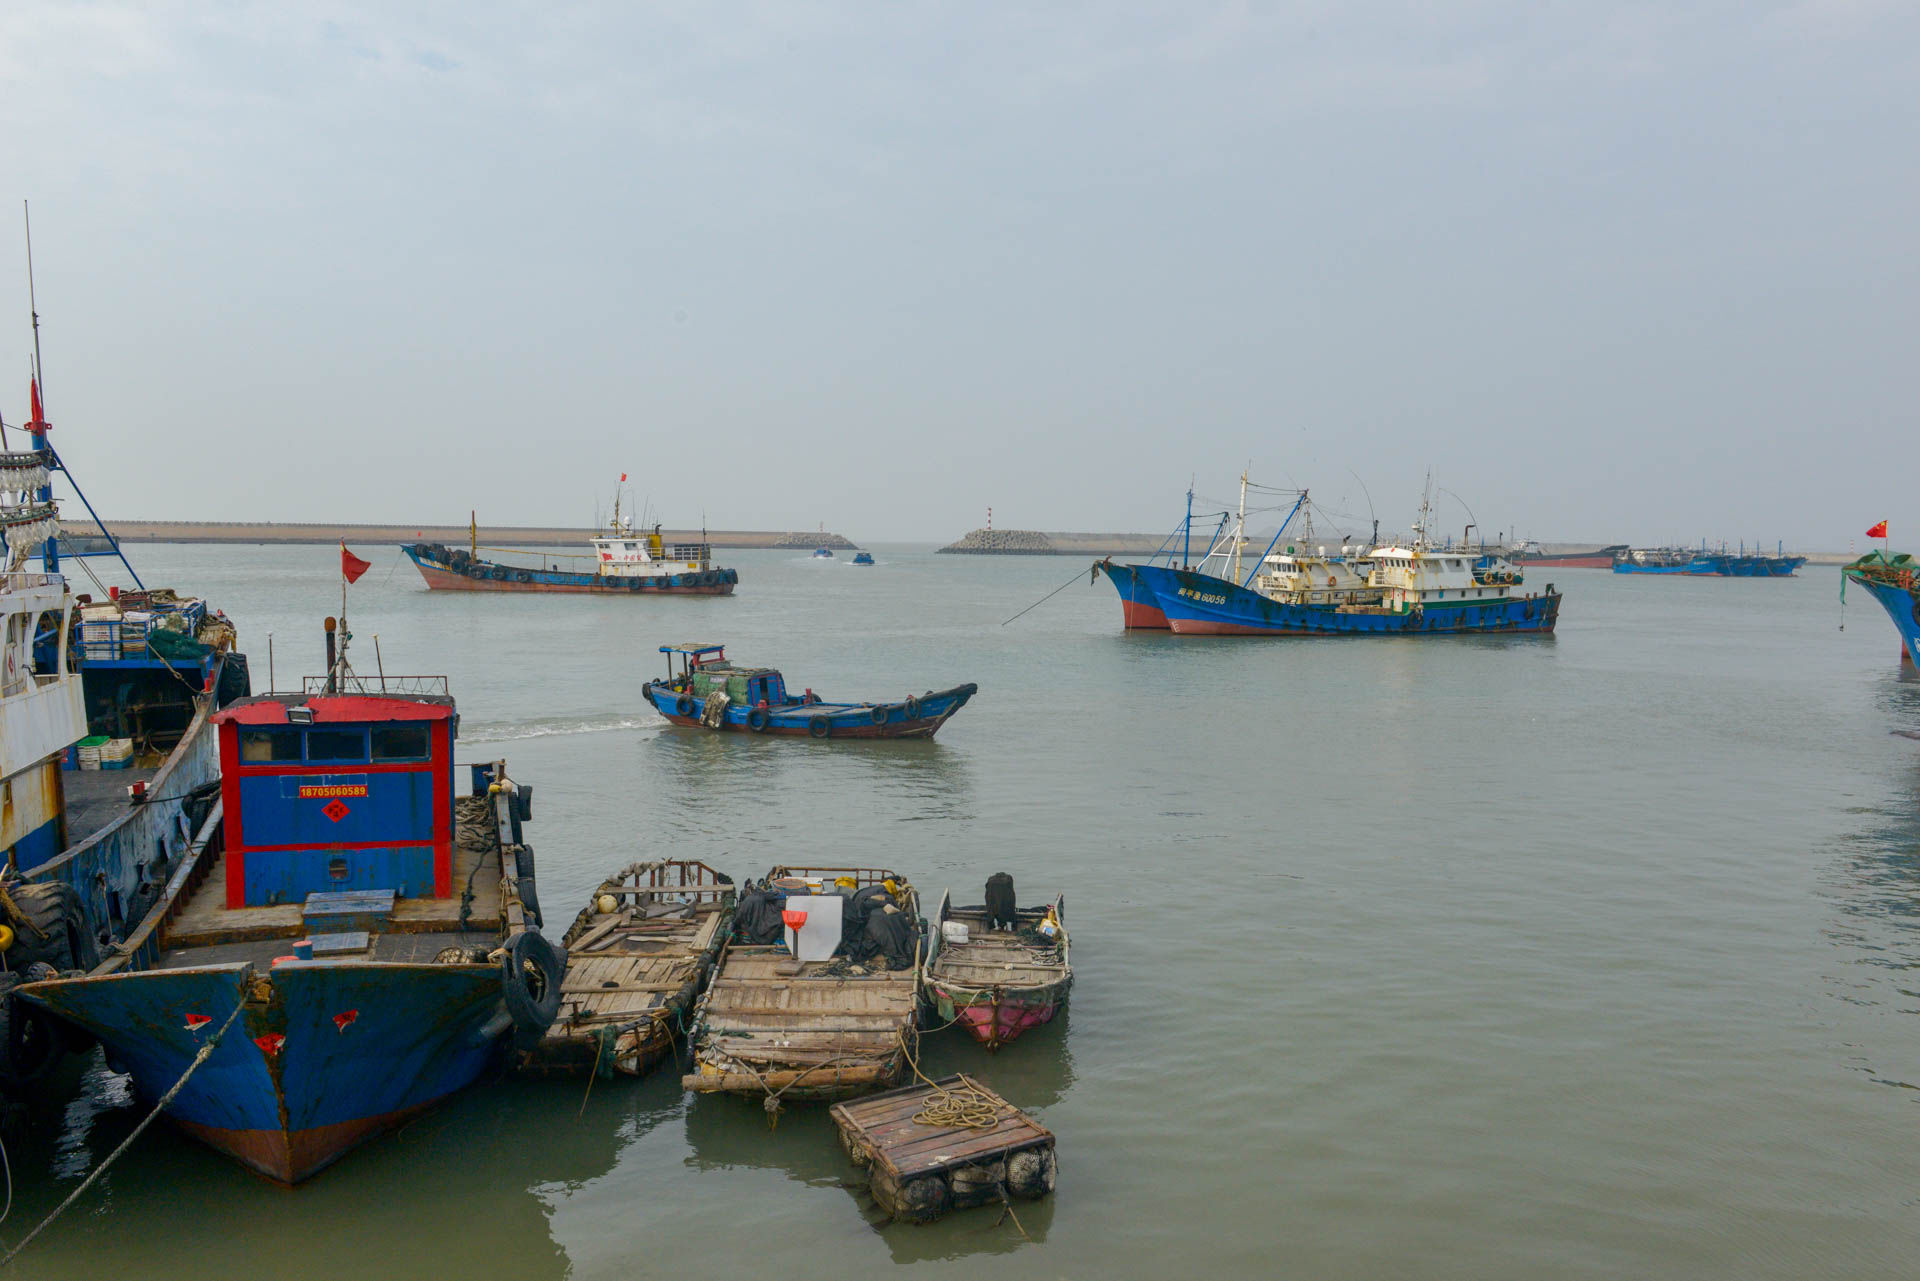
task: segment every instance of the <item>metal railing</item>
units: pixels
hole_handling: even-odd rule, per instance
[[[362,695],[428,695],[445,696],[449,694],[449,685],[447,676],[397,675],[384,676],[349,673],[339,677],[334,693]],[[301,693],[305,695],[319,695],[328,693],[329,678],[325,676],[308,676],[303,678]]]

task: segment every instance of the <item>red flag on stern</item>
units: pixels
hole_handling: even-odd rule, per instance
[[[1874,525],[1866,531],[1866,537],[1884,539],[1888,537],[1887,529],[1888,521],[1884,519]]]
[[[360,558],[350,552],[342,541],[341,546],[341,559],[342,573],[348,585],[355,582],[370,568],[370,562]]]

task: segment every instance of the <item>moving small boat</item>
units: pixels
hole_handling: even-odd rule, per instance
[[[876,868],[776,866],[763,881],[742,887],[732,931],[693,1022],[694,1069],[682,1078],[684,1087],[697,1093],[731,1093],[760,1098],[771,1115],[786,1101],[841,1099],[899,1084],[917,1047],[923,936],[917,894],[905,878],[890,870]]]
[[[972,683],[891,702],[835,703],[823,701],[809,689],[799,696],[790,694],[778,669],[736,666],[726,659],[723,646],[690,643],[658,647],[668,658],[668,677],[648,683],[643,690],[649,702],[673,724],[763,734],[825,738],[929,738],[978,691]]]
[[[612,518],[603,533],[590,539],[591,556],[566,555],[483,548],[477,543],[477,523],[470,523],[470,546],[464,550],[437,543],[412,543],[402,548],[431,590],[496,591],[717,596],[730,595],[738,582],[737,570],[714,566],[709,542],[667,544],[659,524],[643,534],[621,515],[617,497]],[[480,550],[487,550],[502,558],[481,558]]]
[[[857,551],[850,562],[855,565],[865,565],[869,566],[875,563],[873,557],[868,551]]]
[[[833,559],[835,554],[830,548],[822,546],[815,549],[812,554],[812,558],[817,559]]]
[[[1920,562],[1908,553],[1891,553],[1884,549],[1870,552],[1843,567],[1842,601],[1844,606],[1846,586],[1851,583],[1867,590],[1885,609],[1901,638],[1903,662],[1920,664],[1920,591],[1915,584]]]
[[[730,926],[736,894],[731,878],[698,860],[659,860],[633,864],[602,883],[561,940],[569,960],[558,1017],[538,1044],[520,1058],[520,1071],[538,1075],[643,1075],[666,1057],[706,983]]]
[[[928,997],[942,1023],[957,1023],[991,1051],[1034,1027],[1052,1020],[1066,1001],[1072,979],[1063,897],[1039,907],[1019,908],[1014,905],[1012,878],[1003,873],[989,880],[985,905],[953,907],[950,891],[943,894],[930,936],[925,985]]]
[[[509,1040],[537,1043],[558,1010],[565,959],[539,935],[532,852],[520,839],[531,796],[498,761],[471,767],[471,795],[456,798],[455,707],[443,677],[358,678],[347,665],[343,645],[326,678],[309,678],[302,690],[241,698],[213,716],[222,767],[218,798],[134,930],[84,974],[26,983],[15,996],[103,1047],[109,1068],[131,1074],[134,1092],[150,1105],[166,1097],[167,1113],[180,1128],[269,1178],[292,1185],[310,1176],[361,1142],[402,1124],[481,1075]]]

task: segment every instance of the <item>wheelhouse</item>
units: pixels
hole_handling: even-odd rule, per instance
[[[397,897],[450,898],[453,894],[454,742],[458,722],[452,698],[444,695],[393,696],[284,693],[242,699],[213,717],[219,732],[227,857],[226,906],[236,908],[300,902],[313,892],[392,889]]]

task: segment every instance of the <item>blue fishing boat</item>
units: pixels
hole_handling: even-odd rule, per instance
[[[1884,549],[1868,553],[1843,567],[1842,600],[1844,605],[1847,584],[1855,584],[1864,589],[1886,610],[1901,638],[1903,662],[1920,664],[1920,594],[1916,594],[1916,570],[1920,570],[1920,563],[1908,553],[1891,553]]]
[[[468,767],[469,795],[455,796],[462,774],[453,759],[458,717],[444,677],[358,677],[346,662],[344,624],[337,655],[329,619],[329,672],[295,691],[249,696],[212,715],[222,763],[218,796],[152,904],[120,945],[82,973],[24,984],[15,997],[103,1047],[108,1064],[185,1131],[273,1180],[297,1184],[360,1143],[407,1121],[474,1080],[511,1043],[536,1044],[559,1008],[565,958],[540,935],[532,852],[522,839],[531,793],[498,760]]]
[[[649,702],[674,725],[751,733],[819,738],[929,738],[978,691],[973,683],[890,702],[835,703],[823,701],[809,689],[798,695],[789,692],[778,669],[736,666],[726,659],[723,646],[705,644],[661,645],[660,652],[667,655],[667,678],[647,683],[644,692]]]
[[[1747,553],[1743,546],[1737,554],[1723,546],[1718,552],[1707,549],[1704,542],[1699,549],[1670,547],[1654,548],[1621,548],[1616,555],[1612,567],[1618,574],[1671,575],[1698,577],[1792,577],[1805,562],[1806,557],[1786,555],[1782,549],[1770,556],[1757,552]]]
[[[812,554],[812,559],[833,559],[835,554],[830,548],[822,546],[815,549]]]
[[[1114,582],[1128,628],[1164,626],[1176,634],[1314,636],[1337,635],[1424,635],[1552,632],[1562,597],[1549,585],[1544,593],[1521,594],[1523,572],[1504,557],[1481,550],[1432,547],[1426,540],[1427,504],[1409,542],[1368,547],[1344,544],[1335,552],[1312,543],[1311,525],[1304,524],[1296,542],[1280,548],[1293,521],[1308,509],[1308,494],[1301,490],[1268,546],[1247,565],[1245,527],[1246,480],[1243,475],[1240,512],[1229,530],[1225,518],[1199,561],[1120,565],[1096,561],[1093,572]]]
[[[14,999],[13,990],[23,979],[83,970],[127,942],[184,856],[194,831],[217,800],[219,760],[209,717],[251,687],[233,623],[204,599],[145,584],[105,525],[88,534],[62,525],[52,481],[63,476],[90,516],[93,510],[54,441],[42,401],[36,315],[34,372],[20,450],[0,424],[0,627],[4,627],[4,675],[0,677],[0,970],[0,1090],[24,1098],[79,1041],[60,1032],[42,1012]],[[101,599],[74,592],[66,563],[81,556],[117,557],[133,589],[108,588]]]
[[[875,562],[870,553],[863,550],[856,552],[851,561],[852,565],[867,566],[872,566]]]

